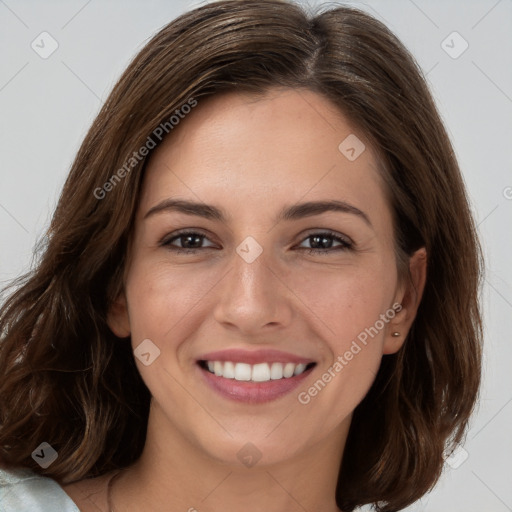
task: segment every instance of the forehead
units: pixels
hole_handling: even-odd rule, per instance
[[[237,210],[237,216],[245,215],[245,209],[271,210],[293,202],[332,199],[346,200],[365,207],[369,215],[380,216],[378,210],[387,207],[377,159],[364,134],[356,130],[339,109],[323,96],[308,90],[270,89],[264,96],[235,93],[229,93],[198,100],[198,105],[163,142],[152,155],[147,167],[140,207],[147,210],[157,201],[177,196],[210,203],[216,201],[228,210]],[[347,159],[346,146],[355,148],[357,159]],[[347,154],[353,158],[354,151]]]

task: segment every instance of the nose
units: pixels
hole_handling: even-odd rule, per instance
[[[293,293],[287,286],[283,276],[282,267],[271,261],[264,250],[254,261],[246,260],[236,252],[233,257],[233,263],[230,270],[222,281],[222,285],[218,290],[219,300],[214,309],[214,316],[217,322],[225,328],[236,331],[239,336],[244,336],[244,340],[256,339],[260,335],[267,334],[271,331],[285,329],[289,324],[292,317],[292,301]]]

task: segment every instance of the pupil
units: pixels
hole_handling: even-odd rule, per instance
[[[318,244],[322,246],[321,240],[326,241],[327,239],[327,248],[329,248],[329,241],[330,241],[327,237],[323,236],[313,236],[313,246],[317,246],[315,245]],[[324,245],[324,249],[325,247],[325,243]]]
[[[194,247],[189,247],[189,241],[193,240],[195,239],[198,243],[200,247],[201,239],[201,237],[196,235],[186,235],[185,238],[186,241],[185,244],[188,248],[194,248],[198,247],[192,243],[192,246]]]

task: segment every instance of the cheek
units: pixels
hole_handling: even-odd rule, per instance
[[[336,354],[342,353],[359,334],[374,325],[388,309],[392,301],[394,289],[393,283],[396,275],[394,271],[376,263],[375,265],[361,266],[350,266],[334,268],[318,268],[307,275],[299,274],[289,278],[287,284],[300,299],[304,306],[301,311],[311,320],[315,319],[315,324],[320,327],[323,340],[330,340],[329,345]],[[384,331],[380,321],[377,326],[379,331]],[[382,335],[372,337],[381,339]]]
[[[146,261],[144,265],[133,265],[126,284],[128,298],[132,345],[135,351],[143,340],[150,339],[159,349],[158,357],[147,366],[143,362],[136,360],[139,373],[158,404],[167,404],[167,407],[178,407],[183,417],[187,417],[202,413],[197,411],[195,403],[180,385],[182,365],[179,356],[181,347],[186,346],[201,322],[198,318],[201,301],[215,283],[211,272],[198,273],[192,270],[173,269],[167,264],[152,261],[150,266]]]
[[[322,359],[316,372],[316,380],[310,379],[306,385],[296,390],[294,401],[300,420],[286,426],[289,439],[298,439],[307,436],[318,439],[341,424],[361,401],[373,382],[381,360],[383,331],[373,336],[365,331],[373,326],[392,301],[393,273],[385,263],[374,259],[371,263],[338,265],[315,263],[302,264],[277,272],[279,279],[265,281],[265,286],[273,286],[274,293],[257,295],[263,299],[278,301],[292,312],[284,328],[289,332],[303,334],[316,348],[315,353]],[[182,429],[192,435],[194,431],[187,423],[193,417],[208,424],[209,419],[204,417],[204,411],[177,382],[187,382],[187,363],[191,356],[189,347],[207,338],[211,326],[218,335],[224,327],[214,323],[215,307],[232,288],[235,278],[229,266],[198,264],[183,265],[178,268],[160,260],[132,266],[127,285],[133,348],[148,337],[160,348],[161,354],[150,367],[137,363],[142,377],[158,404],[166,411],[180,410],[179,418],[173,421],[182,422]],[[254,427],[252,417],[240,428],[244,433]],[[212,425],[208,430],[214,432],[216,427]],[[243,294],[243,288],[238,287],[237,291]],[[273,274],[266,272],[267,278]]]
[[[295,281],[295,286],[301,297],[311,310],[309,316],[321,330],[321,340],[327,350],[326,356],[317,372],[317,379],[299,391],[298,402],[317,411],[319,416],[328,418],[324,428],[334,427],[340,419],[348,416],[364,397],[373,383],[379,368],[382,356],[382,348],[389,321],[393,316],[393,312],[389,309],[392,302],[394,289],[393,284],[395,272],[388,268],[387,272],[377,264],[375,266],[362,268],[350,267],[327,273],[317,273],[311,280]]]
[[[151,333],[159,338],[173,330],[174,327],[182,328],[188,315],[193,311],[194,307],[211,287],[208,283],[207,273],[202,273],[172,269],[162,265],[154,264],[145,272],[142,266],[138,269],[134,267],[127,285],[127,293],[130,298],[129,303],[129,310],[130,322],[133,334],[147,336]]]
[[[385,313],[392,300],[394,273],[389,261],[373,259],[367,264],[340,264],[309,262],[275,271],[280,279],[265,281],[264,286],[272,286],[276,293],[260,295],[266,300],[279,301],[292,311],[290,323],[284,327],[291,332],[302,331],[317,348],[326,369],[336,361],[339,356],[347,355],[346,359],[352,357],[348,351],[356,353],[343,373],[350,374],[355,371],[373,374],[382,354],[383,328],[378,328],[375,335],[375,325],[381,314]],[[151,261],[134,261],[127,283],[130,323],[134,350],[145,339],[151,339],[159,348],[166,367],[174,367],[187,359],[188,342],[196,338],[203,324],[212,325],[215,307],[230,288],[230,267],[203,263],[181,264],[178,268],[159,258]],[[360,353],[353,343],[355,339],[361,347]]]
[[[279,278],[275,280],[275,293],[266,299],[284,301],[293,312],[294,321],[305,325],[313,338],[331,347],[332,356],[343,353],[352,340],[374,324],[387,309],[392,301],[393,281],[397,274],[382,262],[373,261],[370,265],[338,265],[315,263],[288,268],[283,272],[277,271]],[[179,268],[170,265],[164,261],[156,261],[149,265],[136,264],[132,267],[127,285],[130,323],[134,345],[146,338],[153,339],[159,345],[167,347],[172,343],[173,333],[182,340],[200,327],[200,323],[213,314],[215,306],[226,290],[224,279],[230,280],[229,267],[200,264],[183,265]],[[288,325],[288,329],[295,330],[295,325]],[[266,282],[265,286],[272,286],[272,282]]]

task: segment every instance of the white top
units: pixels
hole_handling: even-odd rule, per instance
[[[80,512],[76,505],[56,481],[48,477],[41,476],[28,469],[10,469],[8,470],[0,470],[0,512]]]

